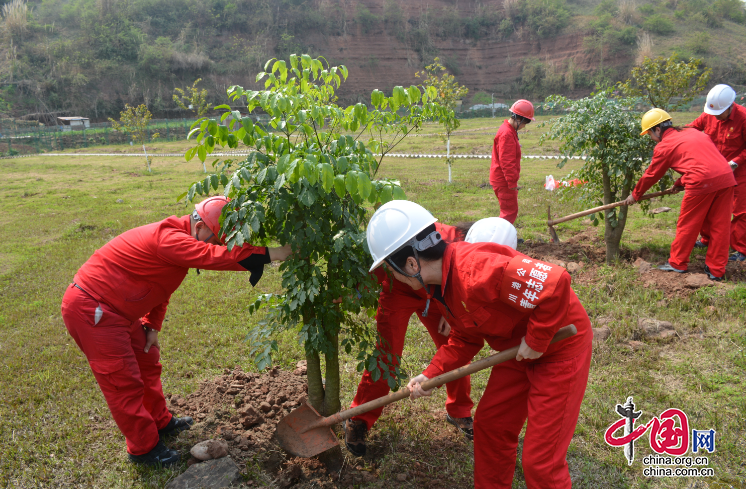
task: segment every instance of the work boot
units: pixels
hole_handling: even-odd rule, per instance
[[[344,426],[345,436],[345,444],[348,450],[355,456],[362,457],[366,454],[366,438],[368,429],[367,424],[363,421],[358,421],[351,419],[347,419]]]
[[[710,268],[706,265],[705,264],[704,270],[708,277],[710,279],[714,281],[719,282],[723,281],[724,277],[725,276],[719,277],[715,276],[711,273]]]
[[[729,256],[729,261],[736,261],[740,262],[746,260],[746,255],[738,251],[733,254]]]
[[[445,420],[453,425],[469,440],[473,440],[473,417],[457,418],[451,417],[448,413]]]
[[[138,464],[151,466],[158,465],[165,467],[178,463],[180,459],[180,456],[178,451],[167,448],[160,439],[156,445],[152,450],[145,454],[141,455],[136,455],[128,454],[129,460],[134,463]]]
[[[668,261],[663,265],[658,267],[659,270],[666,271],[673,271],[679,273],[685,273],[688,271],[686,270],[680,270],[673,267],[672,267]]]
[[[704,243],[700,240],[697,240],[694,246],[696,248],[700,249],[704,249],[708,247],[708,243]]]
[[[182,431],[189,430],[193,422],[192,418],[187,416],[179,418],[173,416],[169,422],[163,429],[159,430],[159,436],[162,438],[171,434],[177,434]]]

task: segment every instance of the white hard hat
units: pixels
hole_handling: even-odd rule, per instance
[[[517,248],[517,232],[515,228],[511,223],[504,219],[499,217],[490,217],[478,221],[472,225],[466,236],[465,241],[470,243],[485,242],[492,242],[498,244],[507,246],[513,249]]]
[[[736,92],[730,86],[723,84],[718,84],[709,91],[704,108],[704,112],[711,115],[719,115],[729,108],[735,100],[736,96]]]
[[[378,267],[386,258],[414,238],[419,233],[429,226],[437,221],[428,211],[418,204],[404,200],[393,200],[381,206],[373,215],[367,227],[366,234],[368,246],[374,262],[369,271],[371,271]]]

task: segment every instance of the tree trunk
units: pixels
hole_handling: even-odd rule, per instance
[[[611,265],[618,260],[620,253],[620,243],[626,224],[628,212],[628,206],[622,206],[605,211],[604,216],[605,233],[604,237],[606,245],[606,261],[607,265]],[[607,172],[607,168],[605,165],[602,171],[604,195],[604,205],[618,201],[616,192],[612,192],[611,185],[611,179]],[[631,189],[626,184],[622,190],[621,200],[628,198]],[[617,215],[617,219],[616,226],[613,226],[611,219],[615,212]],[[626,180],[631,181],[633,176],[631,176]]]
[[[449,183],[452,183],[452,169],[450,155],[450,133],[447,138],[447,153],[448,175],[448,179]]]
[[[306,349],[308,394],[308,402],[323,416],[329,416],[341,410],[338,335],[334,334],[328,334],[327,338],[333,349],[325,355],[326,366],[324,375],[325,383],[322,379],[320,356],[319,352],[310,352]]]

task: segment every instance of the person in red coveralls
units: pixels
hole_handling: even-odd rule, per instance
[[[500,217],[514,224],[518,213],[518,182],[520,174],[521,149],[517,132],[531,122],[535,121],[533,104],[527,100],[518,100],[510,107],[511,117],[505,120],[498,130],[493,142],[491,167],[490,172],[490,181],[500,206]]]
[[[734,188],[736,181],[727,160],[722,156],[708,136],[699,131],[674,127],[669,113],[655,107],[643,115],[641,136],[647,134],[656,144],[651,162],[625,203],[631,206],[671,168],[682,175],[673,185],[686,191],[681,206],[675,237],[672,243],[669,260],[658,269],[683,273],[687,271],[690,254],[698,236],[706,221],[709,225],[710,241],[705,262],[705,271],[710,279],[717,281],[723,280],[728,259],[730,228],[730,217],[732,212]]]
[[[254,286],[262,276],[264,265],[274,260],[285,260],[290,253],[289,245],[279,248],[237,246],[228,251],[221,239],[219,217],[228,200],[222,197],[212,197],[198,204],[192,216],[174,217],[130,230],[115,238],[94,253],[78,271],[63,297],[62,316],[69,333],[86,357],[117,425],[125,436],[130,462],[150,465],[170,465],[179,462],[179,452],[165,447],[161,437],[189,428],[192,418],[175,418],[167,409],[160,378],[161,369],[158,339],[171,294],[178,288],[190,269],[251,271],[249,280]]]
[[[522,451],[522,465],[527,487],[565,489],[571,486],[566,454],[575,429],[588,378],[592,348],[592,333],[589,318],[571,287],[569,274],[561,267],[535,260],[508,247],[492,243],[447,243],[440,239],[434,227],[435,218],[419,205],[406,201],[392,201],[380,207],[367,226],[367,241],[374,261],[372,270],[384,263],[397,280],[416,290],[424,289],[429,301],[434,301],[451,326],[448,343],[439,349],[424,372],[408,381],[412,399],[432,394],[421,387],[421,382],[465,365],[483,348],[485,341],[496,351],[520,345],[516,358],[493,367],[487,386],[476,410],[474,424],[474,481],[477,488],[512,488],[519,437],[523,425],[527,422]],[[550,345],[550,341],[559,329],[570,324],[576,325],[577,334],[569,339]]]
[[[382,287],[380,294],[376,325],[379,336],[385,341],[385,351],[400,358],[403,351],[405,338],[410,317],[416,313],[438,349],[447,343],[450,327],[437,308],[426,310],[427,298],[423,290],[414,290],[399,281],[394,280],[380,267],[372,270]],[[436,229],[445,242],[465,241],[469,242],[490,241],[516,248],[516,229],[504,219],[492,217],[477,222],[452,226],[436,223]],[[457,427],[469,440],[473,439],[472,407],[470,378],[468,376],[447,384],[446,421]],[[349,451],[356,456],[364,456],[366,452],[366,435],[381,415],[383,408],[379,408],[348,420],[345,424],[345,443]],[[388,394],[390,387],[386,379],[373,380],[370,373],[366,369],[360,382],[351,407],[360,405]]]
[[[726,159],[733,170],[737,185],[734,190],[733,212],[730,235],[730,245],[736,252],[730,256],[729,261],[746,261],[746,109],[742,106],[735,103],[736,93],[729,85],[720,84],[715,86],[708,94],[703,113],[688,126],[702,131],[710,137],[715,144],[718,150]],[[697,242],[694,246],[701,247],[709,246],[711,222],[705,221],[702,231],[702,240]]]

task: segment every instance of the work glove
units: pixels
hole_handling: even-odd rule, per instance
[[[429,380],[425,375],[421,374],[409,380],[407,387],[410,391],[410,399],[414,400],[420,397],[428,397],[432,395],[433,389],[429,390],[425,390],[421,388],[421,383]]]
[[[731,160],[729,163],[729,165],[734,172],[738,167],[739,166],[735,161]]]

